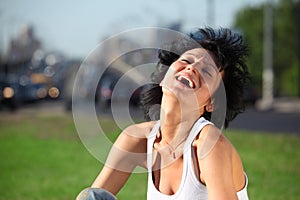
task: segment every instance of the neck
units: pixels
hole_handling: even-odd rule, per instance
[[[161,106],[161,113],[160,115],[162,138],[163,139],[170,144],[174,144],[174,146],[178,145],[175,143],[180,143],[182,139],[186,139],[195,121],[199,118],[199,114],[195,112],[193,112],[185,113],[177,99],[172,98],[168,98],[165,96],[163,96]]]

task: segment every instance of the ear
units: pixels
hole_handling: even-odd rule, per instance
[[[214,106],[212,101],[211,101],[205,106],[205,110],[208,112],[212,112],[214,110]]]

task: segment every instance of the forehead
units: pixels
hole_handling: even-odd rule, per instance
[[[207,50],[203,48],[197,48],[189,50],[182,54],[182,56],[189,56],[189,55],[202,60],[202,62],[209,64],[211,64],[217,67],[218,68],[214,58],[212,56],[211,52],[210,52]]]
[[[194,56],[198,58],[205,58],[209,59],[210,58],[211,60],[209,53],[206,49],[200,48],[195,48],[197,49],[192,49],[187,51],[182,54],[183,55],[190,55]]]

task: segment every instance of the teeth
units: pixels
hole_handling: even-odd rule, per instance
[[[193,81],[192,81],[188,78],[184,76],[180,76],[176,79],[187,86],[191,88],[194,88],[194,84]]]

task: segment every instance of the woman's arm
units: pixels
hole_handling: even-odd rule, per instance
[[[102,188],[107,190],[113,194],[116,195],[126,182],[134,169],[138,166],[146,167],[147,143],[146,135],[150,132],[151,123],[147,122],[145,123],[133,125],[125,129],[120,135],[114,144],[110,152],[104,167],[92,185],[92,187],[97,188]]]

